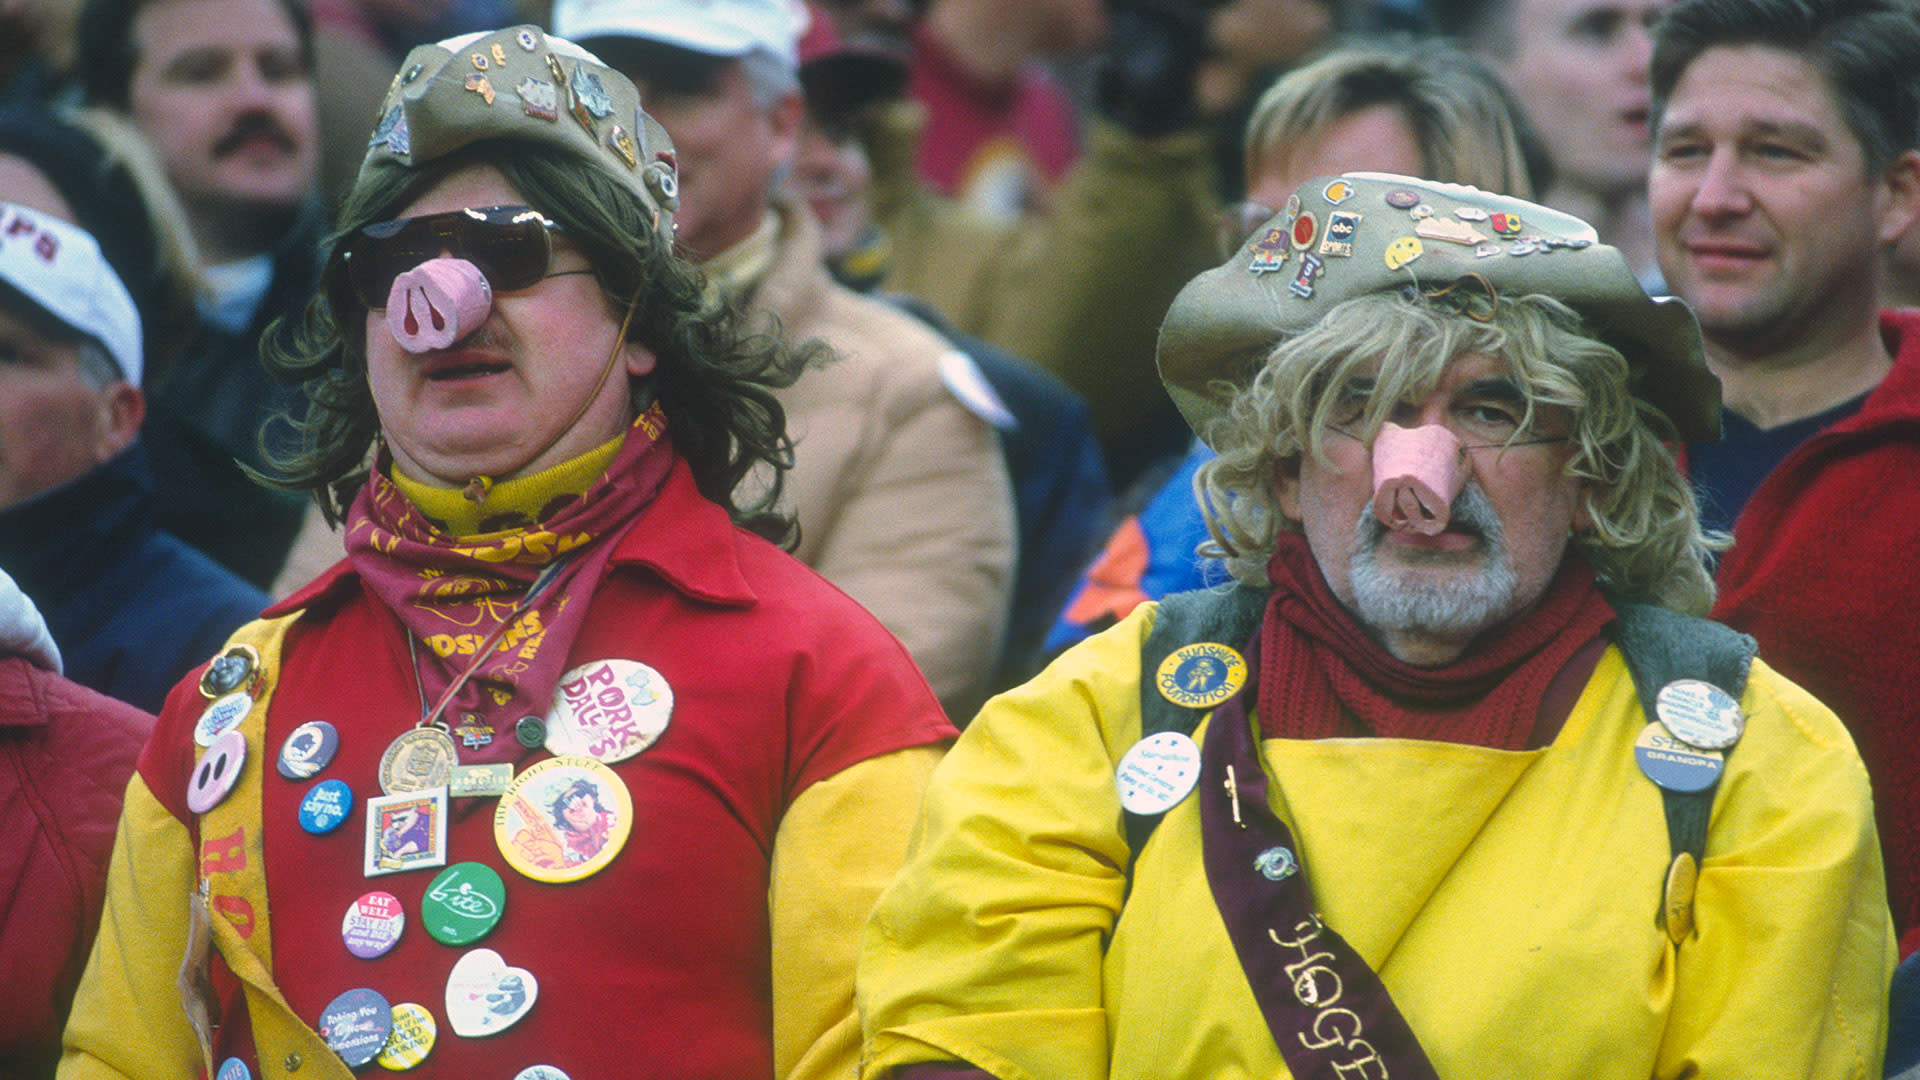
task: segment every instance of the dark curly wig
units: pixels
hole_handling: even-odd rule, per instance
[[[775,513],[782,473],[792,464],[792,447],[774,390],[791,384],[825,349],[816,343],[791,348],[772,334],[751,332],[739,312],[709,293],[698,270],[673,255],[656,233],[652,215],[636,196],[592,164],[542,145],[490,139],[414,168],[381,165],[362,174],[342,209],[320,288],[298,320],[285,319],[268,329],[262,359],[276,377],[301,384],[309,405],[303,419],[286,418],[297,434],[297,449],[273,457],[266,483],[312,493],[331,522],[338,522],[365,480],[379,423],[367,381],[363,326],[366,310],[348,286],[339,249],[342,240],[370,223],[391,219],[441,179],[472,163],[494,166],[531,206],[553,219],[585,254],[613,310],[635,305],[626,336],[656,354],[655,372],[631,381],[634,408],[661,403],[677,451],[687,460],[701,494],[727,509],[733,520],[773,539],[793,539],[793,523]],[[746,506],[734,502],[741,481],[759,466],[767,466],[773,481]]]

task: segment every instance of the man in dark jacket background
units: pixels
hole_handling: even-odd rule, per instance
[[[171,685],[266,604],[263,595],[152,523],[147,488],[134,446],[146,408],[142,389],[141,322],[131,297],[88,233],[45,214],[0,202],[0,562],[43,611],[76,681],[150,711],[157,710]]]

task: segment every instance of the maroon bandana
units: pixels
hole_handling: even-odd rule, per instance
[[[1266,736],[1308,739],[1365,735],[1450,741],[1501,749],[1526,749],[1538,721],[1560,722],[1543,714],[1542,704],[1564,669],[1577,660],[1597,660],[1598,650],[1590,649],[1613,616],[1585,559],[1569,556],[1534,608],[1503,625],[1456,662],[1431,669],[1401,662],[1374,641],[1330,591],[1303,535],[1284,533],[1267,570],[1276,588],[1263,616],[1259,697],[1261,727]]]
[[[451,729],[474,725],[506,732],[520,716],[545,714],[588,605],[617,541],[661,487],[675,460],[657,404],[638,418],[606,472],[582,496],[555,500],[525,527],[468,537],[453,537],[436,528],[378,468],[348,511],[345,542],[349,561],[369,588],[424,647],[416,650],[418,674],[428,709],[474,661],[474,651],[510,617],[514,622],[451,701],[442,717]],[[487,760],[519,751],[510,737],[462,753],[463,760]],[[537,577],[563,555],[565,563],[524,612],[513,614]]]

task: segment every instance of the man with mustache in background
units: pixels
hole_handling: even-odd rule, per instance
[[[204,277],[197,334],[173,370],[152,372],[148,385],[150,411],[142,436],[152,458],[162,525],[257,585],[270,585],[303,517],[299,498],[252,484],[240,466],[261,467],[261,423],[296,399],[267,375],[257,359],[260,334],[275,317],[295,311],[317,281],[320,231],[311,29],[305,6],[293,0],[89,0],[81,18],[78,75],[86,102],[122,113],[149,139],[186,209]]]

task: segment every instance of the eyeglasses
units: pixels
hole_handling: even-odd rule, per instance
[[[395,278],[429,260],[444,256],[467,260],[480,269],[495,292],[509,292],[529,287],[548,276],[552,253],[551,233],[561,231],[555,223],[529,206],[513,205],[466,209],[369,224],[350,237],[341,249],[348,282],[355,296],[372,312],[385,309]]]
[[[1544,417],[1529,418],[1522,393],[1505,380],[1485,380],[1468,387],[1450,402],[1441,423],[1459,440],[1462,451],[1545,445],[1569,441],[1570,436],[1556,431],[1561,423]],[[1361,433],[1371,386],[1362,380],[1346,388],[1332,404],[1324,424],[1329,430],[1370,447],[1374,439]],[[1385,418],[1403,424],[1416,422],[1412,416],[1390,415]]]

